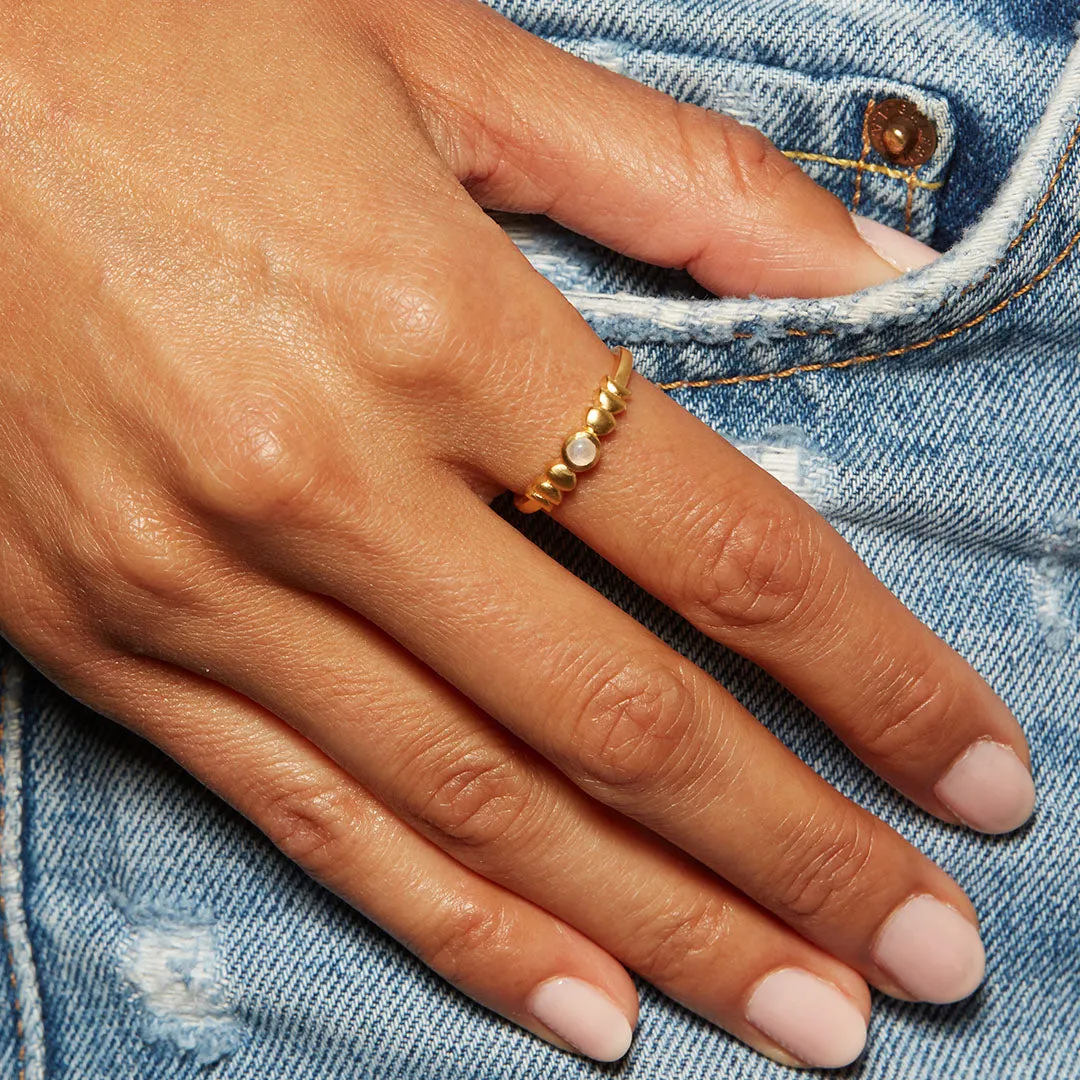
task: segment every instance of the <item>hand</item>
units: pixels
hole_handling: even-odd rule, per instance
[[[243,0],[225,5],[138,5],[116,0],[49,0],[8,12],[0,32],[0,264],[5,332],[0,342],[0,630],[64,689],[151,739],[251,818],[286,854],[390,931],[465,992],[550,1041],[605,1059],[625,1052],[637,996],[623,964],[766,1054],[791,1063],[843,1065],[863,1046],[869,982],[894,995],[946,1002],[970,993],[983,973],[975,913],[959,886],[880,821],[841,797],[764,730],[724,689],[526,541],[487,506],[497,492],[529,484],[611,365],[611,354],[555,289],[537,275],[480,206],[545,213],[632,256],[687,269],[714,291],[818,296],[882,282],[895,273],[862,242],[847,212],[752,131],[564,55],[475,4],[450,0]],[[601,464],[556,511],[564,525],[711,636],[760,664],[816,710],[870,766],[931,813],[995,832],[1018,826],[1032,806],[1025,743],[1014,719],[972,669],[909,614],[814,512],[640,377]]]

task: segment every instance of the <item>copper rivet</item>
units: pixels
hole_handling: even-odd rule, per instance
[[[868,133],[872,146],[884,158],[895,165],[918,166],[924,164],[933,154],[937,146],[937,133],[933,122],[913,103],[905,99],[891,98],[879,102],[872,111],[868,125]]]

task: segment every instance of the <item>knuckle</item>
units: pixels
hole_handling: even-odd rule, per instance
[[[158,501],[145,498],[141,492],[102,480],[85,507],[85,518],[71,524],[57,553],[70,582],[77,582],[87,608],[92,607],[102,627],[113,621],[120,627],[126,627],[133,612],[149,602],[175,610],[195,608],[202,601],[205,553],[200,551],[201,542]]]
[[[774,156],[785,165],[790,164],[758,129],[742,123],[732,117],[680,99],[670,99],[671,117],[678,142],[678,160],[682,167],[682,187],[704,191],[715,190],[719,181],[729,194],[743,199],[754,200],[760,198],[763,178],[771,174]]]
[[[677,588],[682,610],[690,620],[708,632],[785,622],[810,605],[823,574],[824,557],[817,531],[807,517],[778,507],[763,509],[759,507],[731,514],[706,514],[687,548],[691,555]]]
[[[120,581],[125,590],[159,601],[172,607],[192,605],[200,595],[201,569],[193,552],[199,543],[197,538],[188,534],[162,512],[131,498],[116,506],[109,526],[104,534],[108,548],[106,559],[109,574]]]
[[[455,335],[445,286],[435,276],[421,271],[412,275],[398,274],[371,287],[366,298],[368,305],[365,314],[387,339],[393,341],[401,360],[427,358],[440,354]]]
[[[351,315],[359,339],[368,343],[371,362],[365,374],[383,389],[412,399],[420,390],[425,401],[459,395],[468,384],[473,365],[468,361],[476,347],[470,348],[463,311],[468,300],[459,293],[466,287],[451,266],[428,266],[422,261],[407,276],[404,272],[363,286],[362,315]]]
[[[474,902],[464,901],[446,910],[430,942],[421,951],[427,964],[452,982],[461,982],[469,971],[488,970],[502,958],[508,958],[514,954],[518,923],[504,906],[486,907]]]
[[[267,837],[291,860],[301,865],[316,877],[322,876],[321,871],[332,869],[340,860],[342,850],[346,845],[352,816],[348,798],[343,791],[315,778],[302,775],[275,779],[273,787],[258,793],[253,817]]]
[[[731,906],[718,897],[705,895],[668,903],[664,909],[654,914],[637,932],[641,957],[632,965],[646,977],[662,986],[679,982],[701,962],[722,952],[722,943],[732,936],[733,928],[733,914]]]
[[[729,119],[723,126],[726,152],[723,159],[727,169],[727,181],[733,191],[747,201],[756,201],[762,197],[763,180],[771,175],[770,164],[773,154],[773,147],[761,132],[744,124]]]
[[[715,180],[715,169],[718,161],[726,161],[729,149],[729,124],[738,127],[736,122],[720,115],[711,113],[697,105],[675,98],[670,98],[671,119],[678,142],[677,162],[681,165],[680,187],[687,191],[707,190]],[[714,146],[718,139],[723,152],[719,155],[703,152]]]
[[[714,189],[718,181],[733,198],[752,202],[760,198],[763,179],[771,173],[773,156],[786,164],[788,160],[778,153],[768,139],[758,130],[727,115],[682,101],[676,102],[674,110],[682,151],[681,155],[691,182],[701,186],[707,184]]]
[[[960,682],[932,658],[907,656],[902,662],[894,660],[881,665],[874,676],[874,698],[862,712],[863,718],[858,733],[861,754],[879,760],[894,759],[914,750],[923,757],[931,752],[938,741],[945,744],[955,736],[955,718],[965,716],[959,705]]]
[[[685,767],[685,759],[696,734],[697,715],[688,673],[658,664],[629,664],[600,671],[585,694],[585,702],[577,711],[572,730],[572,769],[582,787],[604,789],[609,797],[632,796],[645,791],[657,791],[674,782]]]
[[[791,182],[806,181],[805,175],[799,167],[780,152],[759,129],[715,113],[717,130],[722,140],[723,151],[718,157],[725,172],[724,181],[728,189],[749,205],[763,207],[774,202],[783,196]]]
[[[794,916],[806,924],[821,921],[859,896],[865,883],[865,872],[875,854],[875,831],[860,810],[854,807],[840,809],[829,807],[812,816],[802,827],[792,830],[790,838],[781,848],[768,889],[772,902],[767,905],[783,916]]]
[[[230,521],[265,525],[295,520],[310,508],[327,472],[321,457],[331,442],[325,412],[316,424],[315,410],[293,397],[280,393],[237,395],[206,407],[181,454],[188,469],[191,494],[200,506],[217,517]],[[313,431],[319,431],[320,438],[312,438]]]
[[[532,784],[520,765],[502,752],[484,747],[471,747],[463,750],[456,748],[440,748],[431,754],[432,761],[418,764],[417,774],[425,795],[415,810],[421,824],[443,840],[470,847],[487,847],[517,839],[533,806]]]
[[[678,163],[673,199],[697,212],[702,207],[716,207],[716,192],[724,192],[724,211],[729,215],[737,207],[740,224],[738,244],[727,244],[724,259],[737,272],[744,295],[753,295],[770,272],[766,252],[776,246],[777,205],[789,211],[794,188],[815,189],[812,180],[759,130],[721,113],[685,102],[673,101],[672,106],[676,145],[668,157]],[[694,274],[707,253],[710,263],[720,255],[707,240],[680,261]]]

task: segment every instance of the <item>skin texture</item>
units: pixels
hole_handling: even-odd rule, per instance
[[[624,965],[766,1054],[796,1061],[745,1019],[746,1001],[768,972],[795,966],[837,987],[867,1016],[870,984],[904,995],[872,955],[886,917],[910,895],[932,894],[976,922],[962,889],[886,826],[840,796],[775,740],[717,684],[522,538],[487,506],[499,491],[526,487],[612,362],[607,348],[482,212],[481,206],[545,213],[632,256],[687,269],[716,293],[812,296],[848,292],[895,276],[860,239],[847,212],[755,132],[573,59],[466,0],[242,0],[228,4],[49,0],[4,5],[0,49],[0,631],[68,692],[154,741],[256,823],[291,858],[391,932],[466,993],[556,1044],[567,1045],[528,1011],[529,994],[548,979],[577,978],[597,987],[634,1023],[637,997]],[[867,763],[927,810],[956,821],[932,790],[946,768],[976,739],[991,738],[1029,760],[1016,720],[968,665],[903,609],[816,513],[637,375],[630,408],[597,468],[556,513],[567,527],[707,633],[759,663],[817,711]],[[624,498],[627,468],[641,497]]]

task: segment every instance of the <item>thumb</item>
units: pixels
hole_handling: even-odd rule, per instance
[[[424,1],[398,63],[446,159],[480,205],[493,209],[543,214],[626,255],[659,265],[686,269],[704,286],[717,294],[807,297],[842,294],[881,283],[938,257],[932,249],[888,227],[852,216],[838,199],[815,183],[756,130],[723,115],[679,101],[625,77],[579,59],[527,33],[480,4]]]

